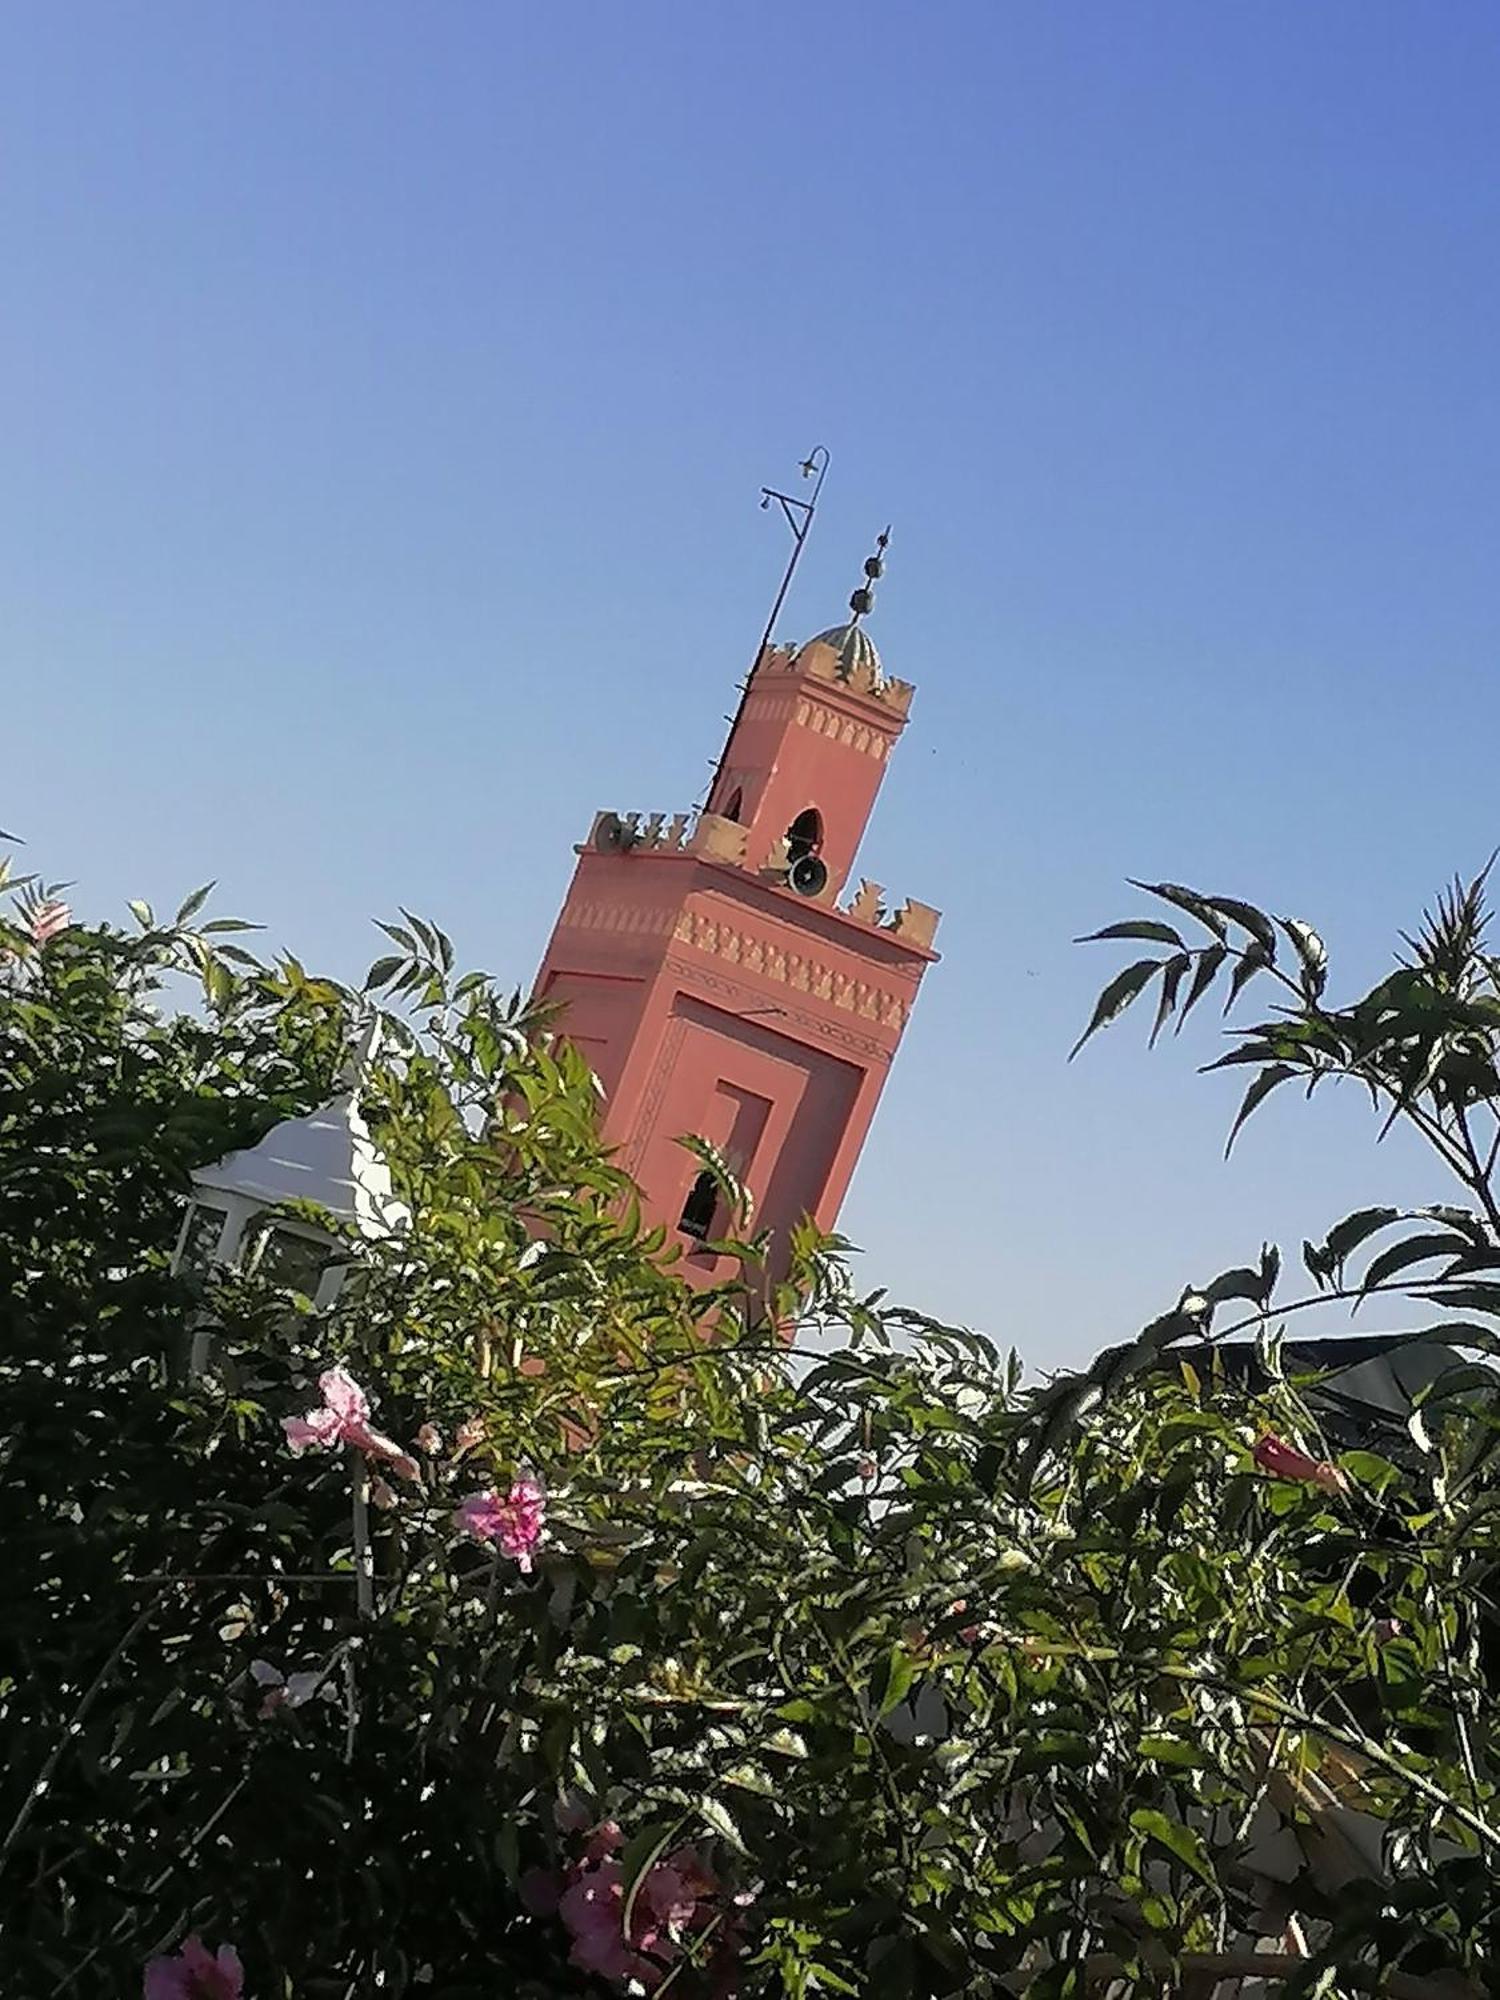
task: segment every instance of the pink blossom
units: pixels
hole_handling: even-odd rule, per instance
[[[28,916],[28,923],[33,940],[40,947],[69,927],[71,920],[71,910],[66,903],[54,898],[41,902],[32,908]]]
[[[243,1967],[237,1952],[227,1943],[212,1955],[195,1934],[186,1938],[177,1956],[152,1958],[144,1970],[144,2000],[243,2000]]]
[[[608,1835],[611,1847],[623,1837],[614,1822],[605,1822],[593,1835],[585,1861],[571,1870],[571,1880],[557,1901],[557,1913],[572,1937],[570,1962],[580,1970],[620,1985],[633,1982],[649,1991],[660,1986],[683,1953],[685,1940],[716,1925],[713,1960],[726,1973],[742,1939],[738,1907],[725,1921],[723,1884],[692,1847],[679,1848],[656,1863],[641,1880],[626,1927],[622,1862],[616,1853],[600,1851],[602,1837]]]
[[[536,1480],[523,1476],[514,1482],[506,1495],[500,1496],[492,1489],[468,1496],[455,1513],[456,1524],[479,1540],[497,1542],[504,1553],[514,1559],[524,1574],[533,1568],[532,1553],[541,1536],[545,1519],[545,1492]]]
[[[1317,1460],[1271,1433],[1266,1433],[1256,1444],[1253,1454],[1254,1462],[1264,1470],[1279,1478],[1313,1484],[1330,1493],[1346,1492],[1348,1483],[1342,1471],[1329,1461]]]
[[[572,1938],[570,1961],[579,1970],[622,1983],[635,1977],[644,1985],[659,1983],[662,1974],[629,1947],[622,1924],[624,1895],[621,1863],[610,1857],[586,1868],[562,1895],[557,1909]]]
[[[323,1406],[310,1411],[303,1417],[289,1417],[281,1420],[289,1444],[295,1455],[309,1447],[329,1448],[344,1443],[353,1445],[370,1458],[389,1462],[396,1473],[407,1478],[419,1477],[417,1463],[393,1441],[370,1428],[370,1406],[364,1391],[340,1364],[322,1373],[318,1383],[324,1399]]]
[[[415,1441],[419,1449],[426,1455],[435,1456],[442,1451],[443,1441],[440,1431],[431,1422],[423,1424],[417,1432]]]
[[[625,1844],[624,1833],[618,1822],[612,1819],[606,1819],[594,1828],[585,1847],[585,1860],[592,1863],[618,1852]]]
[[[258,1711],[260,1719],[268,1718],[282,1708],[298,1708],[314,1698],[326,1679],[326,1669],[318,1669],[285,1676],[271,1663],[258,1659],[251,1662],[249,1673],[255,1684],[266,1689]]]

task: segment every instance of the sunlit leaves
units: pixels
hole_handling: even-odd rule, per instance
[[[599,1820],[619,1822],[623,1902],[634,1919],[655,1866],[686,1843],[737,1894],[746,2000],[825,1992],[1065,1991],[1076,1967],[1108,1960],[1143,1997],[1167,1962],[1254,1927],[1262,1907],[1233,1829],[1302,1780],[1354,1783],[1333,1750],[1367,1750],[1361,1793],[1425,1901],[1421,1931],[1462,1962],[1448,1845],[1483,1847],[1455,1715],[1491,1770],[1499,1749],[1479,1650],[1496,1547],[1496,1411],[1485,1370],[1446,1370],[1419,1401],[1419,1439],[1398,1420],[1342,1454],[1348,1495],[1265,1475],[1251,1449],[1268,1430],[1322,1454],[1335,1411],[1280,1324],[1296,1308],[1271,1245],[1124,1339],[1107,1323],[1088,1367],[1029,1388],[1015,1357],[861,1287],[808,1223],[790,1233],[791,1275],[771,1286],[761,1244],[735,1219],[734,1282],[700,1293],[680,1283],[597,1135],[598,1090],[581,1055],[518,997],[458,965],[436,925],[403,911],[361,997],[289,956],[268,969],[218,943],[199,906],[128,936],[84,930],[3,996],[17,1085],[0,1139],[7,1212],[0,1416],[8,1569],[0,1594],[0,1696],[17,1754],[0,1784],[6,1826],[55,1744],[64,1752],[0,1886],[5,1990],[136,1990],[149,1941],[196,1925],[242,1942],[257,1992],[511,1992],[535,2000],[594,1991],[547,1906]],[[181,1191],[194,1166],[325,1100],[372,1013],[388,1005],[360,1099],[413,1219],[398,1244],[344,1243],[352,1280],[331,1314],[296,1312],[255,1275],[170,1275]],[[1312,934],[1280,919],[1281,966],[1252,906],[1159,885],[1179,925],[1146,919],[1104,934],[1160,948],[1116,986],[1090,1032],[1149,993],[1154,1035],[1250,967],[1287,1007],[1235,1043],[1254,1105],[1281,1082],[1365,1062],[1433,1001],[1431,976],[1386,988],[1356,1022],[1311,1006]],[[1364,1210],[1304,1253],[1328,1294],[1415,1291],[1465,1354],[1494,1348],[1500,1277],[1476,1209]],[[373,1512],[374,1617],[356,1613],[348,1468],[335,1456],[290,1461],[278,1427],[336,1354],[372,1386],[380,1425],[417,1455],[421,1475]],[[456,1501],[526,1466],[547,1482],[548,1536],[531,1579],[452,1531]],[[153,995],[181,970],[212,984],[223,1012],[170,1014]],[[319,1691],[263,1715],[254,1662]],[[1285,1888],[1302,1916],[1346,1920],[1313,1872]],[[726,1209],[749,1205],[726,1160],[696,1146]],[[216,1365],[189,1381],[180,1357],[207,1328]],[[710,1972],[684,1960],[669,1990],[700,2000]],[[818,1343],[789,1357],[779,1333],[814,1316]],[[150,1626],[108,1665],[144,1603]],[[69,1705],[98,1685],[75,1737]]]
[[[1161,967],[1162,961],[1148,959],[1138,961],[1119,974],[1104,990],[1100,996],[1088,1025],[1069,1054],[1075,1055],[1093,1035],[1118,1017],[1139,995],[1149,981]]]

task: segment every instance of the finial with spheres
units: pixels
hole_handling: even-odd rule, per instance
[[[884,555],[889,543],[890,531],[889,525],[877,538],[875,552],[865,560],[863,567],[865,581],[852,592],[848,603],[856,622],[872,610],[875,596],[874,585],[884,573]]]

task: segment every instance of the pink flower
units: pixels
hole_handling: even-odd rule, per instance
[[[225,1943],[213,1956],[195,1934],[186,1939],[175,1957],[157,1957],[146,1965],[144,1977],[144,2000],[243,2000],[243,1966],[235,1949]]]
[[[365,1393],[340,1364],[324,1372],[318,1380],[325,1404],[301,1417],[289,1417],[282,1420],[288,1442],[295,1455],[309,1447],[329,1448],[344,1443],[352,1444],[370,1458],[389,1462],[397,1473],[406,1478],[417,1478],[420,1471],[415,1461],[392,1441],[370,1428],[370,1406]]]
[[[33,940],[40,947],[69,927],[71,920],[71,911],[68,905],[60,900],[53,898],[35,905],[29,912],[28,922]]]
[[[558,1912],[572,1937],[570,1961],[579,1970],[622,1983],[636,1977],[644,1984],[659,1983],[661,1974],[644,1961],[629,1947],[622,1927],[623,1887],[621,1863],[608,1858],[584,1870],[559,1899]]]
[[[619,1851],[625,1845],[624,1834],[618,1822],[608,1818],[593,1829],[585,1849],[585,1860],[591,1863],[599,1861]]]
[[[1347,1492],[1348,1482],[1342,1471],[1329,1461],[1317,1460],[1273,1434],[1267,1433],[1257,1442],[1253,1452],[1254,1462],[1264,1470],[1279,1478],[1313,1484],[1330,1493]]]
[[[639,1884],[626,1932],[622,1864],[616,1853],[600,1851],[601,1836],[608,1835],[613,1846],[623,1837],[614,1822],[606,1822],[593,1835],[585,1861],[571,1871],[572,1879],[557,1901],[557,1913],[573,1938],[569,1960],[576,1968],[620,1985],[633,1981],[649,1991],[660,1986],[683,1953],[683,1940],[718,1924],[712,1959],[725,1972],[742,1942],[738,1910],[724,1920],[724,1885],[691,1847],[679,1848],[651,1867]]]
[[[477,1539],[497,1543],[505,1554],[515,1559],[523,1574],[532,1572],[532,1552],[541,1536],[545,1519],[545,1493],[539,1482],[524,1475],[516,1480],[503,1498],[491,1489],[468,1496],[457,1510],[455,1518],[457,1525]]]
[[[431,1422],[423,1424],[417,1432],[415,1441],[419,1449],[426,1455],[435,1456],[442,1451],[443,1443],[441,1433]]]
[[[708,1951],[703,1968],[713,1975],[716,1995],[733,1992],[737,1958],[744,1943],[744,1907],[753,1898],[737,1895],[730,1905],[726,1888],[694,1848],[675,1848],[642,1875],[626,1922],[623,1863],[618,1853],[625,1837],[617,1821],[604,1819],[590,1834],[583,1858],[562,1877],[532,1869],[541,1880],[522,1882],[522,1901],[540,1917],[554,1909],[572,1937],[570,1963],[617,1987],[632,1984],[651,1993],[665,1983],[694,1938],[703,1938]],[[564,1802],[567,1832],[582,1832],[573,1798]]]
[[[258,1711],[259,1719],[266,1719],[282,1708],[297,1708],[313,1700],[326,1679],[326,1670],[320,1669],[285,1676],[271,1663],[258,1659],[251,1662],[249,1674],[255,1684],[266,1689]]]

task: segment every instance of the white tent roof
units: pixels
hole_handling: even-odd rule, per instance
[[[200,1186],[269,1205],[294,1200],[313,1201],[370,1237],[387,1234],[404,1227],[409,1215],[393,1193],[389,1167],[371,1139],[351,1091],[309,1116],[286,1121],[272,1129],[256,1146],[233,1154],[194,1176]]]

